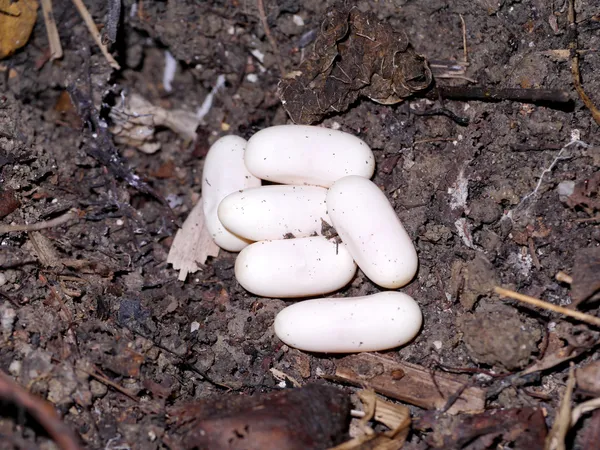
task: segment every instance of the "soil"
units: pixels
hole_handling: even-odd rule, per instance
[[[274,317],[289,301],[253,297],[240,286],[233,275],[234,254],[223,252],[182,283],[166,261],[173,235],[199,197],[204,156],[210,144],[226,133],[247,137],[267,126],[290,123],[276,93],[280,75],[277,58],[253,2],[156,2],[123,0],[122,21],[112,51],[123,68],[116,72],[107,63],[69,0],[54,0],[54,11],[64,52],[64,58],[51,62],[41,9],[29,44],[0,64],[0,216],[3,224],[45,222],[76,208],[79,219],[37,232],[12,232],[0,236],[0,367],[31,392],[52,401],[87,448],[166,448],[162,438],[170,432],[164,408],[189,400],[218,396],[228,389],[245,395],[276,390],[280,383],[268,369],[275,368],[304,384],[334,370],[335,357],[307,354],[283,346],[271,330]],[[573,275],[580,252],[597,252],[600,245],[597,191],[590,190],[585,203],[570,200],[568,186],[589,186],[600,166],[600,128],[574,91],[569,59],[551,51],[569,48],[566,1],[404,1],[389,2],[358,1],[357,8],[406,33],[416,52],[435,62],[456,65],[464,60],[461,15],[465,22],[468,64],[463,78],[438,78],[438,84],[465,85],[467,78],[487,87],[567,89],[576,100],[572,109],[513,102],[444,101],[445,107],[471,122],[463,127],[447,117],[414,114],[441,105],[421,98],[386,106],[362,97],[345,111],[328,116],[320,123],[357,135],[372,147],[378,165],[374,181],[385,191],[414,242],[421,262],[417,277],[402,290],[417,299],[425,317],[422,331],[413,342],[386,355],[426,367],[476,368],[497,374],[523,369],[543,356],[550,333],[563,340],[597,341],[598,332],[555,315],[501,300],[490,292],[496,284],[561,305],[570,304],[570,285],[555,279],[560,270]],[[162,149],[150,155],[120,143],[116,149],[122,165],[110,165],[95,153],[97,139],[68,100],[67,88],[75,85],[104,116],[119,98],[136,92],[158,107],[196,112],[222,74],[226,79],[191,143],[164,127],[154,130]],[[285,72],[293,71],[306,58],[331,0],[265,3],[268,22]],[[551,426],[569,370],[565,363],[542,373],[533,386],[545,395],[531,396],[526,389],[513,386],[488,398],[487,408],[533,406],[546,409]],[[0,446],[21,442],[28,448],[56,448],[43,432],[13,414],[0,418],[0,434],[12,437]],[[576,3],[580,49],[600,49],[598,9],[591,0]],[[600,103],[600,54],[589,50],[580,61],[582,84],[593,102]],[[360,296],[380,291],[361,273],[336,296]],[[162,83],[167,50],[178,61],[171,91]],[[108,2],[86,2],[96,23],[105,23]],[[95,372],[134,394],[135,401],[90,374]],[[579,368],[600,356],[592,348],[574,361]],[[597,314],[597,302],[579,305],[588,313]],[[424,437],[414,432],[408,440],[416,449]],[[148,184],[135,187],[135,173]]]

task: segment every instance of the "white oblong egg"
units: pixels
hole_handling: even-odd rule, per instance
[[[235,260],[235,275],[239,283],[247,290],[256,295],[277,298],[289,298],[321,295],[341,288],[351,281],[356,271],[356,265],[347,250],[341,246],[321,236],[314,237],[256,242],[243,249]]]
[[[222,224],[230,231],[239,236],[254,241],[281,239],[290,233],[295,237],[305,237],[316,233],[320,234],[322,219],[329,223],[329,218],[327,214],[326,201],[327,189],[320,187],[312,186],[273,185],[246,189],[228,195],[220,204],[218,210],[218,216]]]
[[[419,331],[422,323],[422,316],[420,308],[413,298],[403,293],[389,291],[366,296],[350,298],[329,298],[308,300],[296,303],[281,310],[275,318],[274,327],[276,335],[287,345],[305,351],[327,353],[347,353],[384,350],[404,345],[415,337]]]
[[[363,272],[375,283],[385,288],[394,289],[407,284],[415,275],[418,265],[418,257],[413,243],[384,193],[372,182],[365,178],[350,175],[339,180],[328,190],[327,203],[329,216],[335,229],[350,253]]]
[[[296,125],[282,125],[266,128],[256,133],[249,139],[245,156],[246,165],[249,171],[259,178],[285,184],[304,184],[328,187],[341,177],[355,175],[369,178],[373,175],[375,164],[373,153],[366,143],[353,135],[337,130],[314,126]]]
[[[217,210],[220,203],[226,196],[241,189],[260,186],[261,180],[257,178],[248,171],[244,162],[244,154],[246,146],[246,140],[237,136],[230,135],[218,139],[210,148],[205,160],[202,178],[202,200],[206,226],[216,244],[223,249],[234,252],[239,251],[248,245],[249,241],[238,236],[225,229],[219,220]]]

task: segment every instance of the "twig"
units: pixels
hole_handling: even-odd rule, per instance
[[[582,403],[578,404],[571,412],[571,428],[575,425],[581,416],[586,413],[594,410],[600,408],[600,397],[598,397]]]
[[[281,57],[277,43],[272,34],[269,27],[265,11],[263,0],[257,0],[257,7],[259,12],[259,16],[267,38],[271,46],[280,72],[280,76],[283,77],[286,73],[282,62]]]
[[[546,438],[544,449],[547,450],[566,450],[565,439],[570,427],[571,409],[571,401],[572,395],[576,382],[573,365],[573,363],[571,363],[569,371],[569,377],[567,381],[566,387],[560,403],[560,406],[556,415],[554,423],[550,432]]]
[[[439,142],[451,142],[457,139],[453,138],[427,138],[429,139],[425,139],[415,140],[412,144],[413,147],[420,144],[430,143]]]
[[[115,69],[119,70],[120,66],[117,62],[109,52],[107,48],[103,43],[99,32],[96,26],[92,17],[87,9],[81,0],[72,0],[78,10],[84,21],[90,33],[98,46],[99,46],[109,65]]]
[[[102,376],[96,372],[87,370],[80,367],[75,367],[75,369],[83,372],[96,379],[102,383],[107,385],[111,387],[121,393],[125,395],[136,402],[140,402],[136,395],[114,382],[105,377]]]
[[[39,273],[39,280],[46,285],[49,289],[52,295],[59,305],[59,308],[63,311],[66,316],[66,319],[68,323],[69,329],[71,326],[73,321],[73,317],[71,311],[67,307],[62,298],[56,290],[50,283],[47,278],[43,273]]]
[[[0,398],[12,402],[19,407],[24,409],[42,425],[49,435],[55,442],[61,450],[80,450],[77,439],[70,428],[65,425],[57,414],[54,406],[40,398],[34,396],[28,392],[22,387],[16,383],[7,375],[2,371],[0,371]]]
[[[567,91],[550,89],[544,89],[504,88],[500,88],[473,86],[438,86],[431,91],[427,93],[426,97],[435,100],[441,97],[446,99],[465,100],[500,101],[508,100],[529,103],[558,104],[567,104],[573,102]]]
[[[51,220],[39,222],[31,224],[4,225],[0,225],[0,235],[11,232],[33,231],[37,231],[61,225],[75,219],[79,218],[79,212],[76,210],[71,210],[71,211]]]
[[[501,296],[506,297],[548,310],[570,317],[595,326],[600,326],[600,318],[595,316],[549,303],[542,300],[497,286],[494,288],[494,292]]]
[[[464,18],[462,14],[458,14],[461,20],[462,28],[463,48],[463,54],[464,64],[468,66],[468,56],[467,43],[466,26]]]
[[[41,0],[43,12],[44,21],[48,37],[50,49],[50,59],[53,60],[62,58],[63,52],[54,16],[53,11],[52,0]]]
[[[577,41],[577,27],[575,19],[575,13],[574,0],[569,0],[568,16],[569,26],[568,30],[570,35],[569,49],[571,53],[571,71],[575,88],[581,99],[585,105],[590,111],[596,123],[600,126],[600,110],[598,110],[592,101],[587,95],[582,87],[579,66],[579,54],[577,51],[578,42]]]
[[[582,223],[591,222],[595,222],[600,221],[600,215],[597,215],[597,216],[586,218],[580,218],[574,219],[574,222]]]

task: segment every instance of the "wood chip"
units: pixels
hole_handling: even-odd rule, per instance
[[[61,267],[62,265],[60,256],[51,241],[38,231],[31,231],[29,234],[29,238],[39,259],[43,266],[48,267]]]
[[[363,404],[364,417],[359,421],[359,429],[361,434],[350,440],[327,450],[364,450],[368,449],[377,450],[394,450],[402,448],[411,426],[410,410],[406,406],[392,403],[379,398],[374,391],[369,389],[358,392],[358,396]],[[374,421],[384,424],[390,431],[381,432],[377,432],[371,427],[370,422]]]
[[[485,400],[485,390],[475,387],[464,388],[464,382],[458,378],[437,372],[433,372],[421,366],[402,362],[397,362],[389,358],[369,353],[363,353],[346,357],[338,361],[335,376],[327,378],[360,386],[366,386],[383,395],[427,409],[443,409],[451,397],[462,391],[447,412],[453,414],[460,412],[479,412],[484,410]]]

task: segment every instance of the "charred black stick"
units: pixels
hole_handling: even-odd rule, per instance
[[[568,91],[549,89],[505,88],[482,87],[476,86],[436,86],[424,96],[431,99],[436,100],[440,98],[445,99],[463,100],[502,101],[508,100],[529,103],[563,104],[564,105],[574,102]]]

